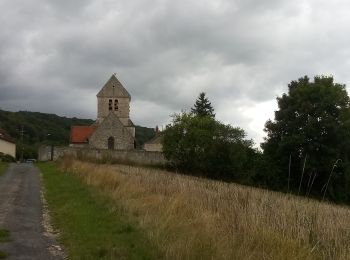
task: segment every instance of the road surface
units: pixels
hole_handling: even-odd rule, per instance
[[[33,164],[25,163],[20,164],[11,164],[5,173],[0,176],[0,228],[10,230],[10,242],[0,243],[0,250],[8,254],[7,260],[16,259],[20,260],[29,259],[63,259],[62,252],[60,253],[55,249],[59,248],[53,236],[46,231],[43,225],[43,219],[41,193],[41,180],[39,170]]]

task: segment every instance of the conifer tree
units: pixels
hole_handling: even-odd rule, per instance
[[[191,112],[195,115],[200,116],[209,116],[214,118],[215,117],[214,110],[211,104],[211,102],[209,102],[208,97],[207,99],[204,92],[201,92],[198,97],[195,103],[193,108],[191,108]]]

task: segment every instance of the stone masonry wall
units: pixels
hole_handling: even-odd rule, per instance
[[[98,110],[98,114],[97,116],[100,121],[104,118],[108,116],[109,112],[109,99],[113,99],[112,111],[120,118],[126,118],[125,125],[127,125],[129,117],[130,111],[130,103],[129,98],[120,98],[112,97],[110,98],[98,98],[98,107],[97,112]],[[118,102],[118,110],[114,112],[114,102],[117,98]]]
[[[144,149],[147,151],[151,151],[162,152],[163,146],[161,143],[145,143],[144,145]]]
[[[114,149],[119,150],[123,150],[134,149],[134,139],[128,129],[123,126],[121,122],[117,119],[115,115],[110,114],[101,124],[91,136],[89,140],[89,145],[91,148],[102,149],[108,149],[108,138],[113,136],[114,140]]]
[[[150,152],[142,150],[110,150],[88,149],[84,148],[62,147],[54,147],[53,152],[53,159],[56,160],[61,157],[65,156],[70,156],[77,159],[85,160],[93,162],[105,162],[120,163],[131,164],[157,166],[165,165],[167,161],[162,153],[158,152]],[[39,152],[38,161],[46,161],[50,160],[51,156],[51,146],[42,146],[39,148]]]

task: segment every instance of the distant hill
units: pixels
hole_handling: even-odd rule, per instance
[[[70,126],[75,125],[90,125],[95,121],[91,119],[80,119],[75,117],[71,118],[58,116],[54,114],[50,114],[37,112],[30,112],[26,111],[12,112],[0,110],[0,127],[7,131],[9,134],[17,140],[17,148],[19,152],[21,145],[21,133],[22,125],[24,132],[23,136],[24,156],[26,158],[37,158],[37,149],[40,144],[69,145]],[[154,137],[154,129],[140,126],[136,126],[136,142],[139,149],[144,143]]]

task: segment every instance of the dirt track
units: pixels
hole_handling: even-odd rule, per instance
[[[52,236],[46,232],[42,224],[43,220],[41,194],[41,183],[39,170],[33,164],[11,164],[7,171],[0,178],[0,227],[10,231],[11,241],[4,243],[0,243],[0,249],[9,255],[7,259],[63,259],[62,255],[55,250],[57,244]]]

